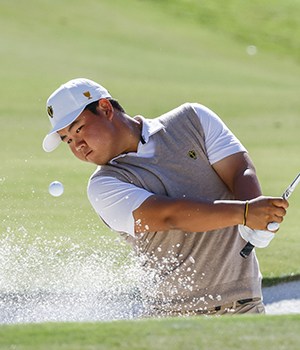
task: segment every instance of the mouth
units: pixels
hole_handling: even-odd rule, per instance
[[[89,151],[85,153],[84,157],[87,159],[88,159],[88,157],[92,152],[92,150],[89,150]]]

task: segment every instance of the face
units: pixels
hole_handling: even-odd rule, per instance
[[[78,159],[100,165],[106,164],[110,160],[121,153],[118,147],[118,129],[114,120],[114,111],[109,101],[104,99],[99,101],[96,115],[88,110],[82,112],[73,123],[58,132],[63,142],[67,143],[73,153]]]

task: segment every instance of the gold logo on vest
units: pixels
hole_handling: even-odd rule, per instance
[[[190,150],[188,153],[189,157],[195,160],[196,158],[197,160],[197,155],[195,151],[196,150]]]

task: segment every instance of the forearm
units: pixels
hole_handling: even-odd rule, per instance
[[[186,231],[198,231],[196,232],[208,231],[236,225],[243,223],[244,202],[240,201],[217,201],[209,203],[196,203],[186,200],[182,200],[175,204],[166,221],[167,226],[176,229],[180,229]]]
[[[245,202],[236,200],[220,200],[212,202],[206,202],[189,199],[176,199],[163,196],[153,195],[144,201],[142,205],[133,212],[135,223],[135,232],[139,233],[147,231],[151,232],[160,231],[166,231],[172,229],[177,229],[190,232],[202,232],[232,226],[243,223],[244,217]],[[247,220],[247,225],[254,229],[264,230],[269,222],[282,222],[284,216],[288,205],[287,201],[281,198],[259,197],[249,201],[249,210]]]
[[[185,231],[199,232],[208,231],[225,227],[237,225],[243,222],[244,202],[240,201],[225,201],[203,202],[186,199],[179,199],[175,200],[167,197],[152,196],[143,203],[141,207],[134,211],[134,216],[136,224],[136,232],[151,231],[161,231],[173,229],[179,229]]]

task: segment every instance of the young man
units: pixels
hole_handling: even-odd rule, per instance
[[[47,100],[47,109],[52,129],[43,142],[43,149],[49,152],[55,149],[62,141],[67,143],[74,155],[81,160],[97,164],[98,168],[91,177],[88,186],[88,196],[96,212],[107,225],[122,235],[143,257],[144,267],[156,271],[155,282],[155,294],[152,289],[148,296],[148,314],[155,315],[219,314],[232,313],[264,313],[264,308],[261,298],[261,275],[254,250],[247,259],[243,259],[239,253],[246,243],[240,236],[238,228],[245,224],[252,229],[247,237],[249,240],[258,235],[266,247],[273,236],[266,230],[269,222],[282,222],[288,203],[281,198],[263,197],[253,164],[246,150],[215,113],[200,104],[187,103],[155,119],[146,119],[141,116],[131,118],[105,88],[88,79],[74,79],[59,87]]]

